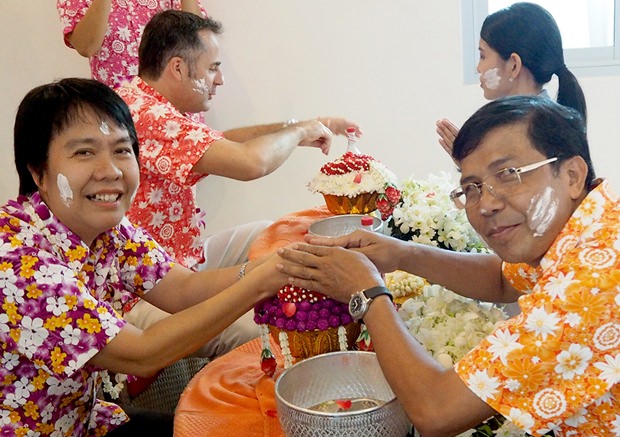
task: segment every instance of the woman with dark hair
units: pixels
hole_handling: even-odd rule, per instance
[[[542,87],[552,79],[554,73],[558,78],[558,87],[557,102],[577,110],[586,120],[586,104],[583,92],[576,78],[565,65],[561,35],[556,22],[549,12],[537,4],[523,2],[514,4],[489,15],[485,20],[481,28],[479,47],[480,57],[477,70],[480,74],[480,84],[486,99],[490,100],[513,95],[540,95],[548,97],[547,91]],[[437,132],[440,137],[439,142],[447,152],[451,153],[453,141],[459,129],[447,119],[437,121]]]
[[[14,133],[15,164],[20,178],[20,196],[0,208],[0,348],[2,352],[1,381],[0,435],[51,435],[58,436],[131,435],[172,436],[172,416],[148,418],[128,415],[119,407],[95,397],[103,379],[104,387],[116,389],[106,372],[147,377],[199,348],[285,283],[287,279],[276,271],[277,256],[240,266],[193,272],[175,263],[147,233],[124,218],[139,183],[138,145],[136,131],[126,103],[106,85],[90,79],[66,79],[32,89],[24,98],[17,112]],[[137,296],[172,314],[142,331],[122,319],[123,303]]]

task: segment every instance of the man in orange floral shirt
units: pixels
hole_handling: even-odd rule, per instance
[[[246,181],[259,178],[277,169],[298,146],[314,147],[327,154],[331,144],[332,132],[345,135],[347,126],[354,126],[360,135],[357,125],[343,118],[280,123],[236,129],[222,133],[192,119],[189,115],[209,110],[218,86],[223,84],[219,35],[222,31],[220,22],[184,11],[169,10],[156,14],[145,28],[140,45],[138,77],[116,90],[129,105],[139,138],[141,169],[140,186],[128,215],[131,221],[147,230],[180,264],[192,269],[227,267],[245,262],[249,246],[257,234],[272,222],[265,221],[250,223],[220,232],[205,239],[201,232],[205,227],[204,214],[196,205],[195,185],[210,174]],[[250,314],[226,330],[223,335],[202,350],[200,354],[212,358],[258,335],[258,329]],[[167,315],[142,300],[128,312],[127,319],[144,328]],[[247,268],[244,263],[239,269],[241,277]]]
[[[280,268],[295,285],[312,288],[338,299],[358,304],[349,307],[367,326],[384,373],[417,430],[424,436],[456,435],[499,413],[530,435],[583,436],[620,436],[620,202],[608,183],[595,178],[583,121],[578,113],[549,100],[529,95],[499,99],[484,106],[465,123],[454,143],[453,156],[461,167],[461,184],[451,195],[457,207],[465,209],[470,223],[496,253],[492,254],[457,253],[361,231],[333,240],[308,236],[310,244],[280,251],[287,260]],[[384,285],[380,273],[398,269],[419,275],[469,297],[496,302],[518,301],[522,313],[498,325],[494,331],[450,370],[434,361],[409,333],[388,297],[379,292]]]

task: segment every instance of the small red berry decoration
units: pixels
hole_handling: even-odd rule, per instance
[[[267,349],[263,349],[261,356],[261,369],[266,375],[270,377],[274,375],[277,365],[276,360],[271,351]]]
[[[361,183],[362,179],[362,175],[361,173],[357,173],[354,178],[353,182],[357,184]]]
[[[297,309],[295,303],[291,302],[286,302],[282,304],[282,310],[286,316],[290,318],[291,317],[296,313]]]

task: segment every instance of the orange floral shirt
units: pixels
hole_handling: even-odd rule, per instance
[[[519,299],[521,314],[501,325],[455,366],[455,370],[468,387],[485,402],[531,435],[542,435],[553,429],[556,436],[603,436],[620,435],[620,288],[620,203],[608,183],[603,182],[589,194],[574,213],[542,260],[538,269],[515,265],[505,266],[504,270],[513,285],[526,288],[526,294]]]

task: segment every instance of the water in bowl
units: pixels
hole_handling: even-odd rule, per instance
[[[361,411],[377,407],[383,405],[385,401],[367,398],[356,398],[352,399],[344,399],[325,401],[308,408],[309,410],[328,413],[339,413]]]

